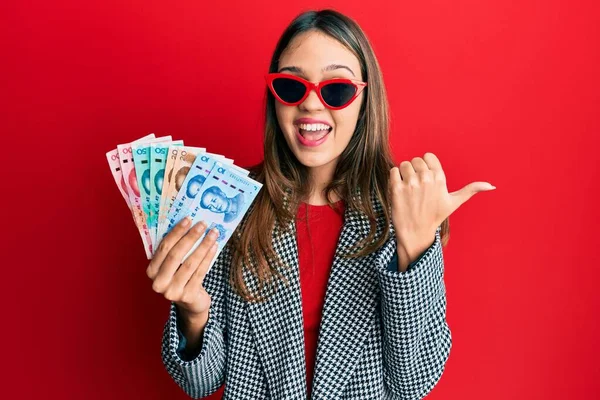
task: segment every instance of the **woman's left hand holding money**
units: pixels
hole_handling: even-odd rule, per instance
[[[433,244],[437,227],[458,208],[478,192],[492,190],[496,188],[487,182],[472,182],[456,192],[448,193],[445,175],[439,160],[434,154],[427,152],[422,158],[416,157],[410,161],[402,161],[398,167],[391,168],[389,186],[392,204],[392,222],[395,228],[399,261],[399,269],[402,273],[407,270],[409,264]]]

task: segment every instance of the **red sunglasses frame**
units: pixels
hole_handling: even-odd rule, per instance
[[[314,90],[322,103],[327,109],[336,110],[342,109],[350,105],[360,94],[367,85],[367,83],[362,81],[344,78],[335,78],[322,81],[318,83],[314,83],[294,75],[282,73],[270,73],[265,76],[266,82],[271,92],[278,101],[287,106],[294,106],[303,102],[308,96],[311,90]],[[321,88],[332,83],[347,83],[353,85],[356,89],[355,93],[349,101],[342,106],[336,107],[330,105],[325,102],[320,92]],[[280,98],[277,94],[273,86],[273,81],[278,78],[285,78],[297,81],[303,84],[307,90],[300,100],[292,103],[287,102]]]

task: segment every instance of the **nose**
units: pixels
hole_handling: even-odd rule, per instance
[[[312,89],[310,89],[309,93],[306,99],[300,104],[299,105],[300,109],[308,111],[319,110],[323,110],[324,106],[320,100],[316,92],[316,90]]]

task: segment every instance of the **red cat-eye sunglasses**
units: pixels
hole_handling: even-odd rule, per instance
[[[311,90],[315,90],[320,100],[324,106],[332,110],[337,110],[345,108],[355,100],[367,85],[367,83],[356,80],[343,78],[335,78],[322,81],[318,83],[313,83],[294,75],[282,73],[269,73],[265,77],[268,86],[274,97],[284,105],[293,106],[300,104],[307,98]]]

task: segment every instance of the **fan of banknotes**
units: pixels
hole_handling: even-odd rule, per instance
[[[220,232],[217,239],[218,249],[210,268],[262,187],[262,184],[248,177],[248,171],[233,164],[233,160],[217,154],[206,152],[205,148],[184,146],[182,140],[172,140],[171,136],[156,137],[151,134],[126,144],[119,144],[115,150],[105,153],[116,184],[129,207],[145,248],[147,258],[151,259],[157,246],[174,225],[188,215],[192,220],[192,225],[200,221],[205,221],[208,227],[205,234],[215,227]],[[201,243],[203,236],[195,244],[184,259]]]

